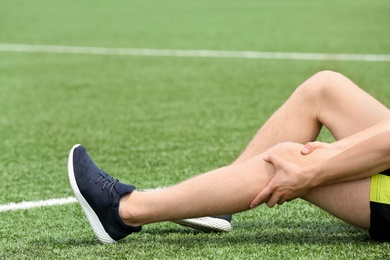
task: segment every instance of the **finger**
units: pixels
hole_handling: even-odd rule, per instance
[[[286,202],[284,199],[280,199],[277,203],[279,205],[281,205]]]
[[[255,198],[254,198],[250,204],[250,208],[254,208],[267,201],[270,197],[270,195],[263,195],[263,193],[258,194]]]
[[[280,197],[276,194],[272,194],[271,198],[266,202],[266,203],[269,208],[273,208],[277,203],[280,199]]]
[[[270,188],[268,187],[266,187],[254,198],[250,204],[250,208],[252,208],[256,207],[261,204],[269,200],[270,197],[272,192]]]

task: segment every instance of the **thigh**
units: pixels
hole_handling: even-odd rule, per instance
[[[323,83],[324,87],[320,88],[321,94],[321,98],[319,98],[319,108],[318,117],[319,121],[327,127],[336,139],[336,140],[344,138],[355,133],[363,130],[375,124],[386,117],[390,115],[389,109],[346,77],[338,73],[326,73],[317,75]]]
[[[370,229],[370,177],[349,182],[340,183],[324,186],[314,188],[303,198],[331,214],[353,225],[366,229]]]
[[[362,179],[348,182],[339,183],[316,187],[309,191],[303,198],[331,214],[349,223],[362,228],[368,229],[370,226],[370,177]],[[300,166],[304,166],[320,162],[336,155],[339,151],[332,149],[316,149],[313,153],[303,156],[299,153],[303,145],[292,143],[283,143],[271,148],[270,152],[273,152],[277,154],[282,158],[295,163]]]

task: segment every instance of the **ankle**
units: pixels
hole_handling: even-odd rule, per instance
[[[125,195],[120,199],[118,211],[120,217],[124,224],[131,226],[140,226],[144,223],[139,223],[139,221],[137,221],[137,218],[135,213],[136,211],[136,207],[134,203],[131,203],[131,199],[130,199],[136,192],[135,190],[133,193]]]

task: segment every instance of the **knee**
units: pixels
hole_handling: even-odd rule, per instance
[[[346,79],[346,77],[340,73],[328,70],[324,70],[316,73],[310,78],[313,82],[315,87],[320,89],[323,90],[335,85],[339,82]]]
[[[311,101],[326,97],[336,92],[338,87],[342,81],[347,78],[340,73],[328,70],[324,70],[326,71],[321,71],[315,74],[301,85],[297,90],[303,97]]]
[[[304,145],[298,143],[290,142],[283,142],[278,144],[277,144],[270,148],[266,153],[270,153],[275,154],[287,160],[295,157],[301,154],[301,151]]]
[[[319,71],[310,78],[321,83],[331,82],[332,81],[341,77],[345,77],[342,74],[334,71],[329,70],[325,70],[323,71]]]

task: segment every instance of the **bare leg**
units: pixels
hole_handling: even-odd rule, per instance
[[[257,133],[241,155],[235,162],[240,162],[259,154],[276,144],[287,141],[301,143],[305,143],[313,141],[317,138],[322,125],[326,126],[337,140],[345,137],[362,130],[378,122],[390,114],[388,109],[375,99],[363,91],[347,78],[340,74],[330,71],[324,71],[318,73],[306,81],[300,86],[296,90],[280,109],[277,110]]]
[[[364,179],[358,180],[351,182],[340,183],[326,186],[318,187],[310,191],[304,198],[306,200],[316,205],[331,214],[351,224],[368,230],[370,226],[370,178],[366,178]]]
[[[260,129],[243,152],[234,163],[241,163],[265,151],[276,144],[287,141],[301,143],[305,143],[316,140],[323,125],[328,128],[337,141],[371,126],[378,122],[390,114],[389,110],[378,101],[362,90],[346,77],[338,73],[330,71],[324,71],[316,74],[300,85],[287,101],[280,107]],[[341,201],[335,198],[332,200],[326,196],[335,195],[330,188],[330,195],[325,195],[330,187],[325,187],[311,192],[312,198],[312,202],[335,214],[341,209],[356,206],[346,201]],[[344,189],[346,184],[333,185],[332,188],[338,188],[338,193],[351,191]],[[369,182],[368,178],[365,182]],[[328,201],[332,201],[331,205]],[[348,184],[348,187],[353,185]],[[364,182],[362,181],[355,184]]]
[[[235,162],[242,162],[262,152],[276,144],[285,141],[305,143],[316,139],[323,125],[328,128],[336,140],[344,138],[371,126],[390,115],[389,109],[361,89],[343,75],[330,71],[324,71],[318,73],[300,85],[280,109],[276,111],[258,132],[244,151]],[[305,199],[315,204],[330,213],[348,222],[361,227],[369,228],[369,203],[368,199],[369,193],[370,177],[359,181],[338,184],[316,188],[306,195]]]
[[[250,202],[257,194],[259,190],[263,189],[274,175],[274,167],[264,162],[262,154],[250,159],[200,175],[177,185],[161,190],[149,192],[135,192],[122,198],[119,210],[120,215],[125,223],[131,225],[141,225],[155,222],[210,215],[233,213],[248,210]],[[304,198],[334,215],[352,224],[365,228],[369,227],[369,179],[342,184],[331,185],[314,189]],[[284,143],[271,148],[272,152],[287,160],[293,161],[299,165],[308,165],[333,156],[334,152],[319,149],[307,156],[303,156],[299,153],[303,145],[288,143]]]
[[[323,124],[330,130],[336,140],[343,138],[362,130],[378,122],[389,115],[389,110],[379,102],[363,91],[348,79],[340,74],[328,71],[324,71],[316,74],[301,85],[286,102],[266,123],[258,132],[242,154],[237,159],[234,165],[216,170],[165,190],[160,191],[156,194],[150,193],[133,193],[129,199],[129,212],[123,212],[134,216],[135,223],[128,219],[128,224],[141,224],[164,220],[218,214],[232,213],[248,209],[250,200],[267,184],[274,174],[273,169],[264,163],[260,154],[274,145],[284,141],[291,141],[299,143],[305,143],[316,139]],[[369,224],[369,179],[333,185],[317,188],[312,191],[304,198],[329,212],[353,224],[367,228]],[[312,156],[297,159],[303,163],[307,160],[313,162]],[[136,208],[138,198],[140,208]],[[161,209],[158,205],[165,205]],[[188,201],[192,202],[189,208]],[[150,203],[145,203],[144,199]]]
[[[265,162],[260,155],[244,162],[217,169],[190,179],[174,186],[159,190],[148,192],[140,192],[134,191],[132,194],[122,197],[119,210],[120,215],[126,224],[133,225],[141,225],[155,222],[213,215],[218,215],[234,213],[249,209],[250,201],[255,197],[259,190],[267,184],[273,176],[273,167]]]
[[[284,141],[291,141],[299,143],[305,143],[316,139],[322,126],[326,126],[337,140],[362,130],[378,122],[389,115],[389,110],[379,102],[363,91],[348,79],[340,74],[329,71],[325,71],[316,74],[301,85],[286,102],[266,123],[258,132],[241,155],[234,161],[237,165],[219,169],[160,192],[157,197],[152,194],[132,194],[129,205],[136,205],[137,198],[149,198],[151,204],[172,205],[171,213],[166,215],[166,208],[156,214],[151,213],[159,209],[158,205],[151,211],[144,209],[139,211],[139,224],[171,219],[237,212],[248,209],[248,202],[267,184],[274,173],[263,161],[260,154],[274,145]],[[369,179],[348,183],[339,184],[322,187],[313,190],[304,198],[331,213],[353,224],[367,228],[369,224]],[[176,194],[173,199],[163,202],[166,194],[171,193]],[[300,160],[313,162],[312,156],[302,158],[298,155]],[[200,205],[194,204],[188,208],[188,201],[198,201]],[[182,211],[178,214],[176,202],[180,204]],[[181,189],[191,191],[184,195]],[[133,207],[133,216],[137,215],[135,207]],[[199,199],[191,199],[191,195]],[[149,218],[148,213],[155,217]],[[146,202],[143,206],[148,207]],[[355,218],[361,216],[360,220]]]

